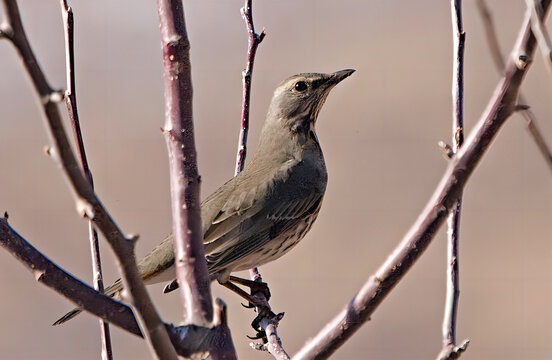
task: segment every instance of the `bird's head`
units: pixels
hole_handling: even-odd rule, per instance
[[[328,74],[316,73],[305,73],[292,76],[282,82],[275,90],[268,113],[266,126],[271,127],[275,126],[279,127],[283,127],[293,132],[308,130],[313,126],[320,110],[332,88],[344,79],[351,75],[356,70],[347,69]]]

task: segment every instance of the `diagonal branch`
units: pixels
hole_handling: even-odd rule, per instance
[[[54,156],[67,180],[74,195],[78,211],[81,215],[90,218],[102,232],[114,251],[122,273],[123,283],[128,292],[132,306],[142,330],[155,357],[166,359],[176,359],[177,356],[166,331],[150,299],[136,265],[134,250],[136,238],[126,238],[97,197],[88,181],[82,173],[73,153],[69,142],[64,130],[61,116],[55,102],[61,100],[59,92],[53,92],[40,68],[31,48],[22,24],[16,0],[3,0],[6,18],[1,28],[4,34],[10,34],[8,38],[17,50],[24,66],[30,76],[35,89],[41,101],[49,137],[54,148],[49,152]]]
[[[387,259],[340,312],[337,316],[333,319],[292,358],[296,359],[326,359],[360,328],[370,317],[385,298],[425,251],[456,202],[468,180],[503,125],[514,111],[520,86],[531,64],[526,60],[534,54],[536,41],[530,29],[530,14],[526,14],[524,22],[513,51],[513,55],[506,67],[503,76],[479,121],[464,144],[450,163],[441,180],[426,206],[398,246]],[[543,0],[542,5],[547,12],[551,0]]]
[[[170,180],[176,271],[179,285],[180,292],[184,307],[184,323],[206,326],[212,321],[212,300],[207,265],[204,255],[199,193],[200,187],[200,178],[197,167],[193,126],[191,68],[189,55],[190,45],[186,30],[182,0],[157,0],[163,55],[165,94],[165,124],[164,131],[169,157]]]
[[[67,89],[65,93],[65,97],[69,118],[71,122],[78,155],[81,163],[83,174],[88,180],[92,188],[94,188],[92,174],[89,168],[82,135],[77,108],[75,78],[74,53],[74,20],[72,8],[69,7],[66,0],[60,0],[61,9],[64,22],[65,36],[67,84]],[[94,288],[103,293],[104,289],[102,277],[102,272],[98,239],[98,235],[91,219],[88,222],[92,264]],[[102,351],[102,360],[109,360],[113,358],[109,325],[100,318],[99,321],[101,333]]]
[[[482,17],[488,44],[490,48],[490,51],[495,63],[496,69],[500,72],[502,72],[505,66],[501,50],[499,46],[498,40],[495,29],[493,19],[485,0],[477,0],[476,3],[481,17]],[[546,142],[536,123],[536,118],[533,112],[528,108],[520,111],[525,121],[527,129],[532,136],[541,153],[548,165],[550,170],[552,171],[552,151]],[[528,105],[528,103],[520,90],[518,98],[518,102],[524,105]]]
[[[87,311],[134,335],[143,336],[131,309],[126,305],[97,291],[63,270],[32,246],[7,224],[7,213],[4,218],[0,218],[0,246],[4,248],[31,271],[39,282],[49,287],[77,305]],[[235,354],[227,324],[226,309],[225,304],[219,301],[216,305],[215,312],[214,326],[210,328],[194,326],[181,326],[177,327],[167,324],[162,324],[167,330],[171,340],[179,355],[186,357],[197,356],[203,358],[213,349],[217,349],[217,353],[222,355],[218,358],[233,359]]]

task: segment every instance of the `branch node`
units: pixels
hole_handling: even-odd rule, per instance
[[[126,237],[127,241],[129,241],[133,245],[137,242],[139,238],[139,234],[128,234]]]
[[[525,54],[521,53],[523,54],[519,54],[515,60],[516,67],[520,70],[524,70],[530,64],[531,60],[529,55]]]
[[[517,104],[516,106],[515,104],[513,111],[516,112],[521,111],[525,111],[530,109],[530,107],[529,105],[521,104]]]
[[[78,195],[77,194],[76,202],[76,206],[78,214],[82,217],[86,217],[92,220],[95,216],[95,211],[93,206],[84,198]]]
[[[451,146],[448,144],[442,141],[439,141],[438,144],[439,147],[442,151],[446,159],[450,159],[454,156],[454,152]]]

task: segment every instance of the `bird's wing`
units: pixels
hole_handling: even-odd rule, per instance
[[[269,211],[257,215],[262,218],[253,219],[254,226],[247,228],[240,229],[241,231],[234,230],[217,241],[228,240],[224,243],[232,246],[218,246],[206,255],[210,271],[215,272],[224,269],[234,262],[255,252],[260,250],[267,253],[278,250],[278,246],[282,246],[284,242],[276,247],[263,249],[268,242],[282,234],[288,233],[291,234],[303,220],[304,216],[317,211],[324,195],[314,192],[309,196],[304,198],[300,201],[295,200],[282,202],[279,206]],[[239,237],[240,241],[227,241]]]
[[[206,247],[207,254],[217,241],[216,247],[223,245],[219,240],[227,234],[247,221],[266,208],[268,203],[276,196],[280,185],[286,182],[292,169],[300,162],[296,160],[289,160],[279,168],[272,172],[252,174],[252,169],[247,169],[226,183],[202,203],[202,216],[204,236],[203,240]]]

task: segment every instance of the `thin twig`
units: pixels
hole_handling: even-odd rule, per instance
[[[88,180],[92,188],[94,188],[92,174],[89,168],[82,135],[77,108],[74,57],[74,20],[72,8],[68,6],[67,0],[60,0],[61,8],[64,22],[65,36],[67,89],[65,93],[65,97],[69,118],[71,122],[78,155],[81,163],[83,174]],[[94,288],[100,292],[104,292],[101,262],[99,248],[98,235],[91,219],[88,222],[89,234],[89,238],[91,253]],[[101,333],[102,355],[102,360],[110,360],[113,358],[109,326],[101,317],[99,320]]]
[[[164,131],[169,157],[170,180],[176,271],[179,284],[186,286],[179,286],[184,313],[184,323],[207,326],[212,322],[213,307],[207,265],[204,254],[199,194],[200,180],[197,167],[192,112],[192,96],[191,67],[189,55],[190,46],[186,30],[182,0],[158,0],[158,14],[160,26],[163,55],[165,94],[165,122]]]
[[[257,48],[266,35],[265,29],[259,35],[255,31],[253,20],[252,4],[252,0],[245,0],[244,6],[241,10],[248,34],[248,46],[246,67],[242,74],[243,91],[242,102],[242,110],[241,123],[236,160],[235,175],[238,175],[244,168],[247,150],[247,139],[249,127],[250,100],[253,69]],[[269,351],[275,359],[285,360],[290,358],[284,349],[281,341],[277,333],[278,319],[267,316],[260,320],[259,325],[264,329],[268,343],[264,344],[251,344],[254,349]],[[250,277],[252,281],[262,282],[262,277],[257,267],[249,270]],[[269,303],[264,294],[262,292],[255,294],[251,294],[258,297],[270,309]],[[262,312],[257,307],[257,313]],[[270,314],[269,310],[266,314]]]
[[[438,360],[445,360],[459,358],[461,353],[465,350],[469,341],[464,341],[465,347],[456,347],[456,328],[459,291],[459,275],[458,254],[459,226],[462,203],[462,191],[459,196],[455,205],[451,210],[448,219],[446,289],[445,306],[442,329],[443,343],[441,352],[438,356]],[[465,34],[462,22],[462,0],[451,0],[451,13],[453,36],[453,66],[452,89],[452,149],[453,156],[457,153],[463,142],[464,133],[463,116],[463,87]]]
[[[544,24],[544,13],[541,6],[540,1],[536,0],[526,0],[527,7],[531,13],[531,24],[533,33],[537,39],[538,44],[540,49],[546,66],[548,67],[549,71],[552,71],[552,49],[550,38]]]
[[[137,267],[135,257],[134,248],[137,237],[127,239],[97,197],[87,179],[83,175],[64,130],[61,116],[55,102],[61,100],[60,92],[54,92],[49,85],[30,46],[22,24],[16,0],[3,0],[6,18],[2,28],[4,32],[12,34],[9,39],[16,48],[37,92],[41,101],[50,140],[53,145],[51,153],[59,165],[67,179],[74,194],[77,210],[80,214],[93,220],[111,246],[117,258],[121,270],[124,287],[127,291],[138,322],[154,356],[163,359],[176,359],[177,355],[171,343],[165,328],[150,299]]]
[[[254,28],[252,10],[252,0],[245,0],[245,4],[243,8],[241,8],[241,13],[246,25],[248,33],[248,43],[247,62],[245,70],[242,73],[243,88],[241,126],[240,130],[238,147],[235,171],[235,175],[242,171],[245,163],[247,148],[247,140],[249,125],[250,99],[251,89],[252,74],[257,47],[262,41],[266,34],[264,28],[261,34],[257,34]]]
[[[436,233],[445,220],[450,210],[454,207],[459,196],[470,177],[502,126],[514,111],[520,86],[530,65],[520,66],[518,59],[521,55],[533,56],[536,46],[536,41],[530,30],[530,15],[527,13],[513,52],[516,56],[508,62],[504,74],[478,123],[456,155],[450,162],[449,166],[426,206],[395,250],[339,313],[312,339],[308,341],[293,358],[297,360],[302,359],[326,359],[360,328],[370,317],[385,298],[427,248]],[[548,10],[551,0],[543,0],[543,9]]]
[[[505,66],[502,53],[500,49],[494,25],[493,19],[485,0],[477,0],[476,3],[485,28],[485,31],[491,54],[494,60],[496,68],[501,74]],[[534,113],[528,107],[520,112],[525,121],[527,129],[533,138],[550,169],[552,172],[552,150],[547,144],[542,134],[537,125]],[[517,102],[527,106],[528,103],[520,90]]]

